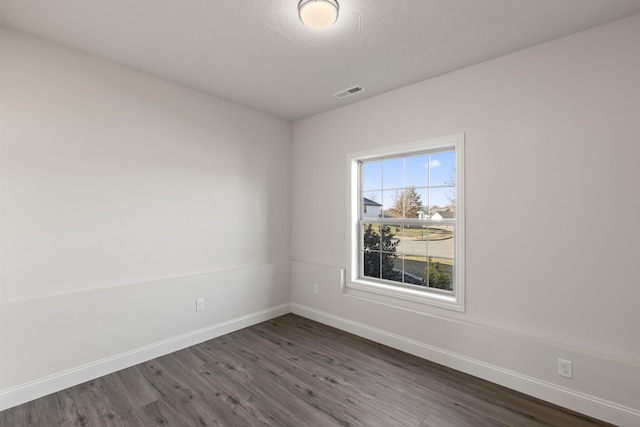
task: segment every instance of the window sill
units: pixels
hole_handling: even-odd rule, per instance
[[[354,279],[346,284],[347,291],[350,289],[367,292],[403,300],[415,302],[422,304],[428,305],[464,312],[464,306],[459,296],[426,290],[411,289],[398,286],[389,285],[360,279]]]

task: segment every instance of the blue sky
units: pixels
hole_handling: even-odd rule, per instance
[[[383,204],[383,209],[387,209],[393,205],[393,196],[405,188],[414,186],[420,195],[424,206],[446,206],[450,204],[448,196],[452,194],[452,190],[450,186],[450,177],[455,177],[455,151],[448,151],[434,154],[425,154],[400,158],[395,158],[371,162],[364,162],[363,167],[362,188],[365,197]]]

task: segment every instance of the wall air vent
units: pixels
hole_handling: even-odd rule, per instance
[[[333,95],[340,99],[353,95],[360,92],[365,91],[363,90],[365,89],[360,86],[354,86],[347,89],[334,93]]]

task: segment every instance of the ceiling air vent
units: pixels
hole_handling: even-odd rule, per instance
[[[334,93],[333,95],[340,99],[353,95],[360,92],[364,91],[363,87],[357,86],[353,86],[353,87]]]

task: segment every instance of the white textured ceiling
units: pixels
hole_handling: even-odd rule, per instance
[[[291,120],[301,118],[582,30],[640,12],[640,0],[340,0],[340,15],[337,23],[328,29],[316,30],[303,26],[297,18],[297,0],[0,0],[0,24],[36,35],[163,78]],[[331,94],[354,85],[361,85],[366,91],[341,100]]]

